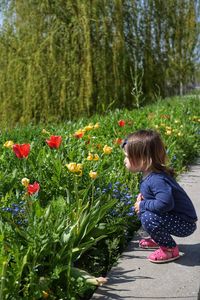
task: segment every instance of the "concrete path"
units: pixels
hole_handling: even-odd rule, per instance
[[[145,233],[140,229],[130,243],[127,249],[122,255],[117,266],[112,269],[108,275],[108,284],[98,288],[92,298],[92,300],[121,300],[142,299],[151,300],[164,299],[195,300],[200,299],[200,159],[195,165],[190,167],[189,171],[181,175],[178,181],[192,199],[198,215],[199,219],[195,233],[189,237],[185,238],[175,238],[179,246],[182,256],[177,260],[173,262],[164,264],[155,264],[148,261],[145,257],[153,250],[143,250],[138,247],[138,242],[140,238],[145,236]]]

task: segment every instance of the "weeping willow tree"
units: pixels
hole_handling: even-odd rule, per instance
[[[147,99],[153,99],[157,93],[164,97],[175,94],[182,94],[185,87],[193,81],[193,77],[195,64],[195,55],[197,58],[197,51],[194,50],[198,48],[197,44],[199,35],[198,22],[199,10],[198,5],[198,1],[182,0],[170,0],[166,1],[158,0],[149,0],[145,1],[129,1],[129,12],[127,20],[129,24],[128,28],[128,40],[132,54],[136,61],[138,67],[139,73],[143,73],[143,91]]]
[[[138,79],[146,102],[153,98],[157,92],[164,96],[168,94],[169,87],[174,92],[189,82],[194,67],[193,58],[197,37],[196,25],[197,17],[195,7],[197,0],[171,0],[164,2],[160,0],[67,0],[59,0],[55,1],[45,0],[2,0],[3,22],[0,33],[0,119],[14,124],[18,122],[25,123],[31,121],[35,123],[43,121],[72,119],[84,115],[88,116],[97,111],[105,111],[109,106],[132,108],[136,102],[131,92]]]

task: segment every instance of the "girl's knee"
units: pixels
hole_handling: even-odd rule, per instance
[[[153,221],[153,216],[151,212],[147,211],[146,211],[142,214],[141,215],[141,222],[143,226],[143,227],[148,228],[149,226]]]
[[[144,211],[146,212],[142,213],[140,218],[142,225],[147,232],[155,230],[155,228],[158,229],[161,225],[159,221],[159,217],[155,214],[149,211]]]

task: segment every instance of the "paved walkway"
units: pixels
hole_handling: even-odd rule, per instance
[[[200,160],[193,166],[191,166],[190,170],[180,176],[179,181],[180,185],[184,188],[193,201],[195,207],[199,218],[197,229],[194,234],[186,238],[175,238],[178,244],[182,255],[179,259],[173,262],[165,264],[154,264],[148,261],[145,257],[153,250],[143,250],[138,247],[138,240],[145,234],[141,229],[139,230],[120,259],[118,265],[112,269],[108,275],[108,284],[98,288],[92,298],[92,300],[122,300],[141,299],[151,300],[164,299],[195,300],[200,299],[200,212]]]

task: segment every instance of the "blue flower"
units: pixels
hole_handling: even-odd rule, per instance
[[[127,216],[133,216],[134,214],[134,212],[131,212],[127,213]]]
[[[13,210],[9,207],[3,207],[2,210],[7,212],[11,212]]]
[[[20,201],[20,202],[16,204],[17,203],[12,203],[10,207],[2,207],[2,211],[10,214],[10,218],[18,225],[22,225],[24,222],[24,216],[26,211],[25,210],[24,206],[25,202],[24,201]]]

